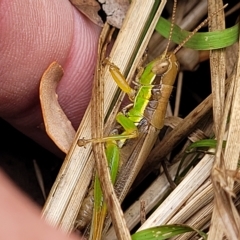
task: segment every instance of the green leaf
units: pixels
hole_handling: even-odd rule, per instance
[[[217,144],[217,140],[213,139],[204,139],[197,141],[193,143],[188,147],[186,151],[188,151],[194,148],[200,148],[204,147],[209,148],[216,148]],[[223,143],[223,147],[224,149],[226,145],[226,141],[224,141]]]
[[[211,32],[197,33],[190,39],[189,40],[184,46],[185,47],[198,50],[209,50],[222,48],[227,47],[233,44],[238,41],[239,31],[239,23],[238,23],[232,27],[228,28],[224,30]],[[160,34],[166,38],[168,38],[170,30],[171,24],[169,21],[161,17],[158,22],[156,26],[156,31]],[[181,28],[176,25],[174,25],[173,34],[171,40],[176,43],[179,44],[191,34],[191,32],[186,31],[181,29]]]
[[[154,227],[140,231],[132,235],[132,240],[161,240],[165,239],[189,232],[196,231],[203,239],[207,239],[207,235],[204,233],[198,230],[193,228],[186,225],[174,224],[170,225],[164,225],[156,227]]]

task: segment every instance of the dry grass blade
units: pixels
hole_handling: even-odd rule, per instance
[[[218,133],[220,126],[221,121],[223,112],[224,101],[225,97],[225,78],[226,70],[225,53],[225,49],[222,49],[218,50],[210,51],[210,55],[211,77],[212,88],[213,100],[213,112],[215,128],[215,133],[218,138]],[[209,22],[209,28],[211,31],[216,30],[220,30],[225,28],[225,19],[223,9],[221,13],[220,13],[215,16],[213,16]],[[218,4],[216,4],[216,1],[210,1],[209,4],[209,15],[210,15],[219,9],[220,9],[224,6],[220,2],[220,0]]]
[[[104,143],[96,143],[92,145],[95,159],[97,173],[99,177],[101,188],[103,192],[104,198],[107,204],[118,238],[124,240],[131,239],[131,237],[125,221],[121,207],[114,190],[110,175],[109,169],[105,153]],[[105,43],[103,43],[109,32],[107,24],[103,29],[99,42],[98,57],[97,66],[95,72],[94,83],[92,95],[92,110],[91,108],[92,116],[92,138],[103,138],[104,120],[104,105],[103,107],[104,99],[104,88],[103,69],[102,63],[103,59],[99,56],[103,56],[102,49]]]
[[[213,207],[213,203],[212,199],[213,195],[213,191],[212,184],[211,184],[206,188],[205,192],[208,191],[206,195],[202,194],[203,198],[204,198],[208,201],[204,202],[207,204],[196,213],[191,214],[190,218],[185,221],[183,223],[191,226],[195,226],[195,228],[200,229],[208,229],[210,225],[210,221],[212,213]],[[177,239],[192,239],[193,235],[192,233],[188,233],[178,237]],[[239,184],[235,184],[234,188],[234,192],[237,194],[239,194],[240,186]],[[188,208],[188,204],[187,202],[183,209],[184,211],[184,208]],[[234,175],[236,174],[235,170],[234,172],[230,172],[233,173]],[[207,197],[210,197],[210,199],[207,199]],[[176,220],[176,218],[174,217],[175,219],[173,220]],[[197,201],[196,204],[198,205]],[[201,205],[203,204],[201,203],[200,203]],[[234,203],[236,202],[235,200]]]
[[[41,170],[38,165],[36,160],[34,158],[33,160],[33,164],[37,180],[42,193],[45,200],[46,200],[46,195],[45,190],[44,183],[42,175]]]
[[[198,214],[193,215],[185,224],[189,226],[193,226],[197,229],[205,229],[209,228],[209,222],[211,218],[211,215],[213,207],[213,203],[211,201],[209,204],[205,206],[196,213]],[[191,233],[186,233],[175,238],[174,239],[181,240],[196,239],[200,239],[198,238],[197,238],[195,233],[193,232]]]
[[[138,231],[154,226],[162,225],[167,223],[171,218],[182,206],[192,195],[199,187],[209,177],[211,169],[213,162],[213,155],[206,155],[198,164],[185,178],[178,186],[164,201],[156,210],[146,221],[139,229]],[[193,178],[196,181],[192,181]]]
[[[57,100],[56,88],[63,75],[63,70],[61,66],[57,62],[53,62],[44,73],[41,79],[40,84],[40,100],[43,116],[45,128],[48,135],[61,150],[66,153],[68,152],[71,146],[76,133],[70,122],[63,111]]]
[[[239,222],[240,221],[239,216],[233,204],[231,196],[232,194],[232,190],[234,180],[229,176],[228,178],[227,169],[236,170],[239,158],[239,147],[237,143],[239,142],[239,123],[238,118],[240,106],[239,108],[239,76],[240,62],[238,58],[237,71],[234,84],[234,88],[232,104],[231,116],[229,126],[226,149],[223,155],[219,153],[216,157],[219,156],[216,160],[213,171],[212,176],[215,189],[216,208],[216,212],[214,216],[218,217],[219,221],[219,226],[223,223],[226,230],[223,232],[230,238],[228,239],[233,239],[234,237],[239,238],[239,233],[240,229]],[[216,228],[210,229],[210,233],[217,231],[219,227],[212,226]],[[223,125],[221,130],[223,131],[225,129],[225,125]],[[227,119],[228,111],[225,115]],[[226,107],[227,111],[230,107]],[[223,124],[227,122],[224,120]],[[216,236],[213,234],[209,236]],[[219,152],[221,150],[219,146]],[[231,93],[228,94],[231,95]]]
[[[240,219],[232,200],[233,192],[232,192],[234,180],[229,178],[226,173],[226,169],[236,170],[239,158],[239,147],[237,144],[239,141],[239,127],[238,117],[240,108],[239,103],[239,71],[239,59],[238,62],[236,78],[234,76],[234,86],[230,87],[224,107],[224,83],[219,80],[223,80],[225,75],[225,64],[223,64],[223,51],[214,51],[211,56],[213,85],[212,89],[217,89],[214,93],[214,111],[215,129],[218,142],[215,163],[212,172],[212,178],[215,197],[214,208],[209,235],[209,239],[222,239],[224,233],[229,239],[238,239],[240,228],[239,223]],[[227,144],[224,154],[222,148],[222,144],[226,127],[230,106],[232,104],[231,116],[227,140]],[[225,19],[221,15],[221,19],[217,19],[212,24],[213,29],[217,29],[219,26],[224,27],[224,23],[220,24]],[[210,10],[214,12],[215,2],[213,2],[211,6]],[[233,93],[233,99],[231,98]]]
[[[212,202],[213,196],[212,185],[210,179],[211,178],[208,178],[194,194],[188,200],[180,210],[168,223],[168,224],[179,223],[177,222],[184,223],[195,214],[203,207]]]

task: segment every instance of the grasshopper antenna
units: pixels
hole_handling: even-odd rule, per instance
[[[168,51],[170,44],[172,36],[174,26],[175,16],[176,14],[177,0],[174,0],[174,3],[172,13],[171,25],[170,29],[168,42],[166,48],[164,52],[164,55],[166,55]]]
[[[173,54],[175,54],[183,47],[185,43],[189,41],[189,39],[191,39],[199,29],[203,27],[212,17],[222,10],[228,6],[228,4],[225,4],[223,7],[214,12],[209,16],[201,23],[197,26],[185,40],[181,42],[178,46],[173,52]]]

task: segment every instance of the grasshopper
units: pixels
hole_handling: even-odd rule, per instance
[[[206,19],[172,52],[168,52],[169,45],[171,40],[176,6],[176,0],[174,2],[172,22],[167,46],[164,53],[146,65],[138,75],[136,81],[138,86],[137,90],[131,88],[117,66],[110,62],[110,60],[105,60],[105,64],[109,65],[109,70],[114,80],[122,91],[125,92],[133,103],[124,108],[116,117],[117,127],[112,131],[112,135],[103,138],[87,139],[80,139],[77,145],[82,146],[90,142],[106,142],[106,154],[109,164],[113,185],[116,180],[115,189],[121,203],[142,166],[164,124],[164,120],[168,103],[179,68],[176,54],[191,37],[208,21],[211,16]],[[93,231],[92,239],[101,239],[101,234],[107,212],[107,207],[104,201],[98,178],[96,176],[94,184],[94,214],[92,224],[98,227]],[[117,175],[119,163],[119,156],[127,149],[131,142],[129,157],[125,165],[121,168],[121,172]]]

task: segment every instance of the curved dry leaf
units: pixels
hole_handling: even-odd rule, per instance
[[[103,4],[102,7],[103,11],[106,13],[107,17],[107,22],[111,25],[117,28],[121,28],[122,24],[123,21],[126,15],[126,13],[129,7],[129,0],[99,0],[99,2]]]
[[[101,18],[98,14],[98,13],[101,9],[100,4],[95,0],[70,0],[71,3],[82,13],[86,16],[93,22],[98,25],[102,27],[103,26],[103,22]]]
[[[40,100],[43,116],[46,131],[49,136],[60,149],[65,153],[67,153],[73,141],[76,132],[75,131],[67,117],[59,104],[57,99],[56,88],[58,83],[61,79],[63,75],[63,70],[61,66],[57,62],[53,62],[47,69],[44,73],[41,79],[40,84]]]

